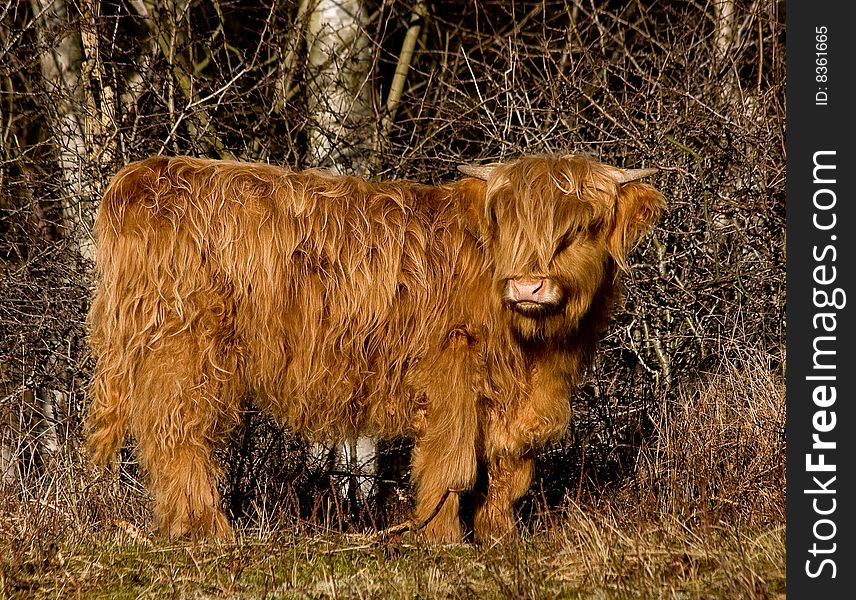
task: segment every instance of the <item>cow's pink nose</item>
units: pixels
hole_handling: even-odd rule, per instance
[[[510,280],[511,294],[511,299],[516,302],[543,302],[545,294],[545,278],[535,278],[527,277],[525,278]]]

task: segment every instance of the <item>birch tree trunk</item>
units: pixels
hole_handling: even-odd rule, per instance
[[[297,23],[306,23],[307,71],[309,78],[307,101],[311,123],[307,130],[309,161],[313,166],[322,166],[336,173],[363,173],[370,159],[375,129],[371,93],[371,40],[368,34],[369,18],[362,0],[302,0],[298,12]],[[375,441],[361,436],[336,449],[317,445],[312,449],[314,454],[329,461],[328,467],[334,471],[346,471],[349,475],[341,490],[349,499],[353,513],[358,502],[370,496],[376,471],[377,451]]]
[[[100,183],[87,166],[90,162],[87,116],[87,109],[94,116],[95,105],[87,99],[87,88],[82,72],[84,58],[79,21],[73,20],[67,0],[30,0],[40,50],[40,70],[48,101],[43,103],[51,136],[54,156],[60,175],[58,193],[62,219],[62,235],[85,263],[91,263],[94,249],[91,232],[94,212],[93,202]],[[25,391],[24,395],[33,393],[33,402],[23,401],[23,409],[34,412],[39,424],[36,430],[38,446],[46,456],[53,456],[61,445],[58,424],[64,419],[67,407],[66,386],[62,384]],[[46,359],[45,369],[60,383],[68,380],[68,364],[61,351],[62,339],[47,339],[47,346],[53,349]],[[10,473],[9,450],[4,444],[2,451],[6,477]]]
[[[408,72],[427,10],[426,2],[418,0],[414,6],[380,124],[372,102],[372,70],[371,39],[368,34],[371,19],[362,0],[303,0],[298,10],[297,23],[305,23],[308,53],[307,68],[310,79],[307,99],[311,120],[308,134],[310,161],[314,166],[323,166],[337,173],[355,173],[370,175],[376,166],[379,153],[392,129],[398,105],[405,87]],[[350,475],[346,490],[353,507],[358,499],[366,499],[371,494],[378,469],[378,449],[375,439],[360,437],[350,441],[337,451],[329,452],[335,462],[346,467]]]
[[[114,111],[114,93],[105,76],[98,45],[97,20],[99,4],[93,0],[82,0],[78,5],[62,0],[29,0],[40,51],[40,73],[45,92],[43,105],[55,162],[60,175],[57,195],[62,219],[60,232],[78,258],[83,260],[84,268],[92,261],[94,248],[91,234],[95,199],[100,191],[103,176],[112,165],[116,149]],[[52,335],[44,342],[52,349],[44,361],[44,369],[57,383],[47,386],[35,382],[33,390],[28,382],[16,388],[15,398],[19,401],[19,420],[35,419],[34,428],[14,427],[4,433],[0,448],[0,469],[6,482],[15,477],[21,445],[29,437],[46,457],[55,454],[65,436],[60,434],[60,425],[66,422],[68,411],[67,385],[70,380],[66,355],[62,351],[65,341]],[[98,85],[99,104],[89,86]],[[71,9],[79,9],[77,16],[71,13]]]
[[[42,78],[52,100],[46,108],[49,112],[49,125],[53,138],[53,144],[62,179],[61,199],[64,233],[83,259],[92,260],[93,248],[91,232],[94,187],[93,182],[86,172],[87,151],[85,115],[82,109],[86,106],[86,96],[81,74],[83,58],[80,32],[71,21],[66,0],[31,0],[32,9],[36,19],[37,37],[43,50],[40,60]]]
[[[307,64],[309,79],[307,99],[311,122],[308,132],[310,157],[312,164],[326,167],[337,173],[361,172],[369,157],[375,124],[371,93],[371,40],[367,32],[370,20],[362,0],[302,0],[299,19],[310,10],[306,34],[308,51]]]
[[[739,100],[740,93],[737,75],[733,60],[730,55],[736,45],[738,33],[737,28],[737,17],[734,0],[714,0],[713,7],[714,12],[715,34],[714,44],[715,50],[715,68],[724,75],[719,79],[721,97],[728,102],[735,102]]]

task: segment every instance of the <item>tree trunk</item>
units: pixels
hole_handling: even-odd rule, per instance
[[[371,40],[367,33],[369,18],[362,0],[302,0],[298,13],[298,23],[306,22],[307,68],[309,79],[307,102],[310,115],[310,125],[307,130],[309,161],[313,166],[322,166],[336,173],[362,173],[368,165],[373,145],[375,120],[371,99]],[[351,517],[355,517],[358,504],[370,495],[376,468],[376,445],[372,439],[360,437],[333,451],[321,444],[312,448],[316,457],[328,457],[330,470],[348,472],[347,480],[340,485],[339,490],[350,501]]]
[[[93,255],[91,231],[94,187],[93,182],[86,172],[87,156],[85,117],[82,110],[86,105],[86,97],[81,75],[83,55],[79,29],[72,24],[66,0],[30,0],[36,19],[38,40],[43,50],[40,60],[43,82],[48,90],[51,101],[47,106],[55,153],[62,179],[61,200],[64,234],[84,259],[91,260]]]
[[[740,93],[737,75],[731,53],[736,46],[737,38],[737,18],[734,0],[715,0],[713,4],[714,13],[715,33],[714,45],[715,51],[715,60],[714,67],[721,76],[713,80],[719,82],[721,98],[728,102],[738,102]]]
[[[373,125],[375,121],[371,98],[371,40],[367,32],[370,20],[362,0],[304,0],[301,10],[310,10],[307,29],[308,65],[309,82],[307,99],[311,122],[308,130],[310,161],[315,165],[324,166],[337,173],[362,171],[371,151]]]

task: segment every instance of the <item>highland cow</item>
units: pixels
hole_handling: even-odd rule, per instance
[[[475,490],[474,539],[499,538],[514,531],[513,506],[531,485],[534,452],[565,429],[571,417],[570,397],[592,355],[619,292],[617,278],[628,252],[664,208],[661,194],[637,180],[655,170],[624,170],[573,156],[525,158],[494,166],[461,168],[470,177],[438,187],[400,181],[378,183],[312,170],[298,172],[263,164],[157,157],[126,166],[114,177],[101,203],[96,224],[98,282],[90,314],[91,344],[97,359],[87,445],[98,463],[108,462],[130,431],[153,493],[159,530],[166,535],[232,535],[220,505],[214,447],[224,442],[250,401],[307,438],[338,443],[359,434],[414,437],[412,469],[416,498],[414,519],[430,541],[451,542],[463,539],[458,500],[462,491]]]

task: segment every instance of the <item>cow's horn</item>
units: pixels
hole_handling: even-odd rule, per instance
[[[646,177],[654,175],[659,172],[659,169],[654,168],[638,169],[622,169],[612,168],[609,169],[611,177],[619,184],[623,184]]]
[[[460,172],[468,176],[484,180],[487,180],[490,175],[499,163],[492,163],[487,165],[460,165],[457,167]]]

